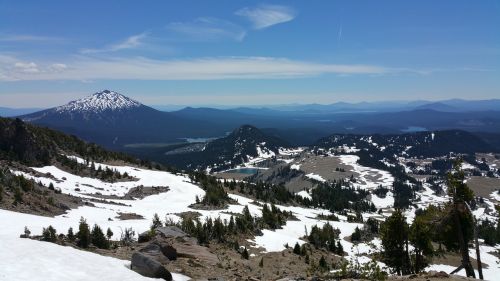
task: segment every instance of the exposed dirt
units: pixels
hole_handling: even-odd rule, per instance
[[[0,202],[0,208],[17,212],[51,217],[64,214],[68,210],[76,208],[83,205],[92,205],[92,203],[84,203],[81,198],[75,197],[70,195],[58,193],[45,187],[35,186],[33,190],[22,193],[22,202],[15,203],[14,191],[6,187],[3,187],[2,199]]]
[[[131,220],[146,219],[141,215],[139,215],[135,213],[118,213],[118,216],[116,218],[120,220]]]
[[[474,192],[476,196],[479,196],[484,197],[490,199],[490,194],[496,191],[500,190],[500,178],[492,178],[484,177],[474,176],[469,179],[468,178],[467,184]]]

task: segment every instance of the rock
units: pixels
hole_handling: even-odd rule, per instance
[[[151,233],[150,231],[146,231],[138,235],[138,243],[140,243],[149,242],[152,238]]]
[[[215,266],[219,261],[218,257],[214,254],[209,251],[207,247],[205,247],[198,245],[196,239],[187,239],[183,241],[173,241],[172,247],[176,249],[178,257],[182,257],[201,260],[211,265]]]
[[[167,227],[162,227],[156,228],[156,232],[164,236],[165,237],[175,237],[173,238],[181,237],[185,237],[188,235],[179,228],[175,226],[165,226]]]
[[[131,269],[144,276],[154,278],[161,278],[168,281],[172,281],[172,276],[170,272],[160,263],[150,256],[144,253],[137,252],[132,255],[131,265]]]
[[[177,258],[177,251],[172,245],[165,243],[160,243],[159,245],[162,253],[165,256],[170,260],[176,260]]]
[[[428,277],[439,278],[449,278],[449,274],[445,273],[447,272],[442,271],[436,272],[438,271],[431,271],[428,273]]]
[[[170,259],[165,255],[163,253],[160,244],[156,243],[157,242],[152,242],[139,250],[139,252],[143,253],[153,258],[158,262],[162,264],[164,264],[169,263]]]

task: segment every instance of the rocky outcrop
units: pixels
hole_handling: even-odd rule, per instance
[[[194,259],[201,261],[206,264],[212,265],[216,265],[219,261],[218,257],[214,254],[209,251],[207,247],[201,246],[197,244],[197,240],[195,238],[187,237],[182,238],[178,238],[171,241],[171,245],[175,248],[177,252],[177,256],[180,257]]]
[[[149,255],[148,253],[137,252],[132,255],[131,265],[131,269],[135,271],[144,276],[154,278],[161,278],[168,281],[172,281],[172,275],[160,262],[156,260],[154,256]]]
[[[218,257],[209,251],[207,247],[200,246],[195,238],[189,236],[179,228],[174,226],[156,228],[154,232],[155,237],[150,237],[147,243],[142,243],[143,247],[133,254],[131,266],[133,270],[147,277],[160,278],[167,280],[171,280],[171,275],[164,265],[179,258],[187,258],[199,264],[203,264],[207,266],[215,266],[219,261]]]
[[[188,236],[186,233],[179,228],[175,226],[167,226],[165,227],[160,227],[155,229],[156,233],[158,233],[164,237],[167,238],[171,238],[184,237]]]

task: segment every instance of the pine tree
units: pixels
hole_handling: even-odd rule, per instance
[[[425,223],[423,217],[417,215],[412,224],[410,228],[409,239],[411,243],[414,248],[415,257],[414,272],[418,273],[422,270],[427,266],[426,257],[432,255],[434,251],[432,244],[432,238],[430,229],[428,224]]]
[[[79,225],[79,230],[76,236],[77,238],[77,246],[81,247],[82,248],[88,248],[91,242],[90,231],[89,227],[86,221],[83,217],[81,217]]]
[[[381,231],[381,237],[383,249],[383,260],[393,271],[399,275],[407,274],[410,273],[410,269],[408,251],[408,226],[404,217],[400,209],[398,209],[382,224]]]
[[[50,225],[46,228],[43,228],[42,235],[42,239],[45,241],[52,242],[56,242],[57,240],[56,230]]]
[[[247,249],[245,246],[244,250],[243,250],[241,255],[243,259],[247,259],[248,261],[249,257],[249,254]]]
[[[329,269],[328,268],[328,267],[325,257],[322,255],[319,261],[319,267],[323,270]]]
[[[72,242],[72,240],[73,242],[75,238],[74,234],[73,229],[71,226],[68,230],[67,235],[68,240]]]
[[[107,249],[109,248],[109,244],[101,228],[96,224],[95,224],[92,230],[91,235],[91,241],[93,245],[101,249]]]
[[[301,249],[299,244],[298,243],[297,241],[294,247],[293,252],[293,253],[299,255],[301,254]]]
[[[473,191],[469,188],[465,182],[465,177],[464,173],[461,169],[461,160],[459,160],[454,163],[453,171],[448,174],[447,182],[449,195],[452,197],[452,213],[453,221],[458,232],[456,232],[462,258],[462,262],[461,266],[465,269],[467,277],[475,277],[475,273],[469,258],[468,244],[471,239],[471,234],[474,227],[473,224],[473,218],[469,206],[474,197]],[[479,250],[477,254],[479,258]],[[480,261],[477,262],[480,266]]]
[[[259,267],[263,268],[264,263],[263,258],[264,257],[262,257],[259,263]]]
[[[114,233],[113,234],[112,230],[108,227],[106,235],[108,240],[109,241],[112,237]]]
[[[336,251],[338,251],[335,253],[341,256],[345,255],[344,254],[344,252],[342,244],[341,245],[340,240],[338,240],[337,243]]]
[[[361,232],[359,228],[357,227],[356,226],[355,230],[351,236],[351,241],[354,242],[360,242],[361,240]]]

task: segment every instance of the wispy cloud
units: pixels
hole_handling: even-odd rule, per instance
[[[242,41],[246,35],[246,31],[240,26],[228,21],[209,17],[202,17],[189,22],[175,22],[168,24],[166,28],[180,36],[184,39],[200,41],[208,41],[229,39],[231,40]]]
[[[133,49],[143,45],[143,41],[148,35],[145,31],[144,33],[133,35],[120,42],[106,46],[102,48],[96,49],[84,49],[80,50],[80,53],[85,54],[100,53],[121,51],[119,50]]]
[[[373,65],[351,65],[327,64],[270,57],[224,57],[172,60],[163,60],[140,58],[111,58],[101,59],[85,56],[79,56],[64,62],[51,63],[15,61],[9,60],[3,63],[0,59],[0,76],[2,80],[131,80],[212,80],[235,79],[280,79],[309,77],[325,74],[348,75],[378,75],[404,73],[411,73],[422,74],[417,70],[402,68],[395,68]]]
[[[61,42],[65,41],[63,38],[46,36],[31,35],[25,34],[0,34],[0,41],[3,42],[52,42],[50,43],[57,42]]]
[[[291,8],[286,6],[276,5],[262,5],[260,6],[251,8],[247,7],[241,9],[235,12],[236,15],[244,17],[248,19],[253,25],[254,29],[262,29],[278,24],[286,22],[293,20],[296,16],[296,12]]]

